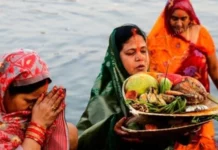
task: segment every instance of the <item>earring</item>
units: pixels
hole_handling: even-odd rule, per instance
[[[30,105],[28,108],[30,109],[28,110],[32,110],[33,106],[34,105]]]

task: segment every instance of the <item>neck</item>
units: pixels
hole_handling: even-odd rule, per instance
[[[180,34],[181,36],[185,38],[185,39],[189,41],[190,39],[190,27],[186,27],[188,28],[183,32]]]

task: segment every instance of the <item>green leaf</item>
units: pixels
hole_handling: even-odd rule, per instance
[[[125,100],[125,103],[128,105],[130,105],[134,103],[134,101],[129,99]]]

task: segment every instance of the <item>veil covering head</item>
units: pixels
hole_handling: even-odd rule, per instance
[[[118,144],[120,140],[115,134],[114,130],[114,126],[119,119],[124,116],[128,116],[128,109],[123,98],[122,91],[122,87],[124,80],[130,76],[123,66],[120,56],[120,52],[123,46],[134,34],[135,33],[142,36],[145,41],[145,33],[137,26],[133,24],[125,24],[125,25],[115,28],[112,32],[109,38],[109,43],[103,63],[102,63],[100,72],[97,77],[91,90],[91,96],[85,111],[84,112],[77,125],[79,133],[79,142],[78,149],[84,150],[89,149],[90,145],[94,149],[104,149],[104,148],[112,150],[116,149],[116,144]]]
[[[0,57],[0,125],[0,149],[15,149],[21,145],[25,137],[25,131],[27,127],[30,120],[31,115],[31,111],[27,110],[14,112],[10,113],[7,113],[4,107],[4,102],[3,104],[5,94],[10,85],[12,85],[16,87],[30,85],[36,83],[45,79],[48,79],[48,83],[52,82],[51,81],[50,76],[47,65],[35,51],[27,49],[18,49],[13,52],[4,55]],[[42,147],[43,150],[58,149],[64,150],[68,150],[69,148],[68,130],[67,129],[64,111],[59,114],[59,115],[51,127],[47,130],[46,137],[45,146]]]
[[[200,22],[195,12],[191,3],[190,4],[190,0],[168,0],[166,6],[165,6],[163,14],[165,19],[164,20],[167,31],[171,34],[174,34],[174,32],[172,28],[171,29],[170,20],[172,15],[175,10],[180,9],[185,11],[189,16],[192,24],[200,24]]]
[[[47,78],[50,83],[51,81],[50,76],[48,70],[48,68],[45,62],[41,59],[37,53],[31,50],[24,49],[18,49],[11,53],[3,55],[0,59],[0,65],[1,63],[0,70],[0,82],[1,80],[0,87],[0,93],[1,111],[5,111],[4,109],[3,102],[4,96],[6,91],[10,85],[11,84],[13,84],[13,86],[23,86],[33,84],[37,82],[41,81]]]

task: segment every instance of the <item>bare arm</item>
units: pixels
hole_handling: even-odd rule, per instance
[[[35,141],[29,138],[25,138],[22,144],[22,146],[23,150],[41,150],[41,146]]]
[[[78,144],[78,131],[76,127],[71,123],[68,122],[67,124],[69,133],[70,146],[70,150],[77,150]]]
[[[42,145],[45,137],[46,131],[45,133],[46,130],[53,122],[57,117],[60,112],[64,110],[65,105],[61,105],[62,102],[65,97],[65,94],[61,88],[58,89],[54,87],[52,91],[50,91],[45,97],[43,93],[40,97],[39,97],[32,110],[32,114],[31,121],[29,124],[26,132],[25,135],[26,136],[21,146],[22,146],[23,150],[41,150]],[[58,108],[54,110],[52,107],[52,106],[56,106]],[[42,134],[37,134],[40,133]]]
[[[214,54],[213,54],[209,56],[207,56],[208,68],[209,74],[211,78],[217,89],[218,89],[218,62],[215,51]]]

